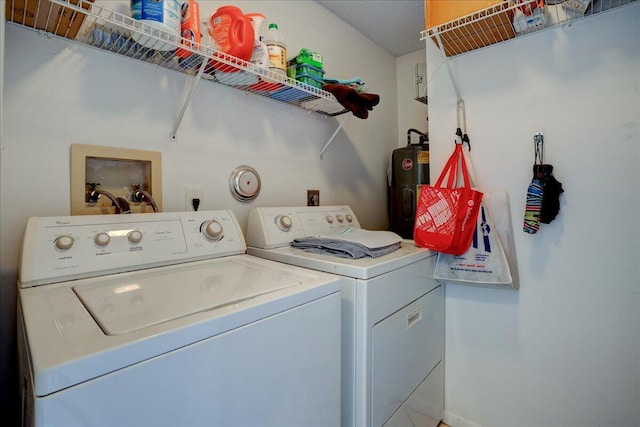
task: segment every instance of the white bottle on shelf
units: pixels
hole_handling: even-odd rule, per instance
[[[287,63],[286,44],[283,36],[276,23],[270,23],[268,29],[263,38],[263,41],[267,48],[269,56],[269,69],[274,72],[286,77],[287,73]]]
[[[254,30],[254,38],[255,36],[253,52],[250,62],[260,67],[267,68],[269,67],[269,57],[267,45],[262,40],[261,31],[262,25],[266,19],[264,15],[260,13],[249,13],[245,15],[248,16],[252,23]]]

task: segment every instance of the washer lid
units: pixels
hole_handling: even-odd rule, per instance
[[[228,261],[224,261],[214,264],[202,265],[176,271],[154,271],[130,277],[104,281],[87,286],[74,286],[73,290],[106,335],[119,335],[193,314],[230,305],[281,289],[301,284],[297,280],[270,272],[250,265]]]

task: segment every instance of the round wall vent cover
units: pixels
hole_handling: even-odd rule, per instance
[[[261,182],[258,172],[250,166],[242,165],[234,169],[229,180],[230,190],[234,198],[242,202],[248,202],[254,200],[260,192],[261,188]]]

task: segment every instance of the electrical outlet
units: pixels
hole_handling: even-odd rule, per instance
[[[319,194],[319,190],[307,190],[307,206],[319,206],[320,204]]]
[[[193,203],[193,199],[200,199],[200,206],[202,206],[202,187],[193,187],[191,188],[185,188],[185,211],[194,211]]]

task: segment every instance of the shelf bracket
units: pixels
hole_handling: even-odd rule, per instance
[[[324,153],[328,148],[335,138],[338,133],[342,128],[348,119],[350,115],[346,115],[342,120],[339,125],[338,127],[333,133],[322,149],[320,153],[320,158],[322,159]]]
[[[440,37],[439,31],[434,29],[434,34],[437,40],[439,49],[445,61],[451,82],[457,99],[456,106],[456,112],[457,132],[462,139],[461,143],[467,142],[470,151],[470,144],[466,130],[466,114],[464,101],[461,96],[459,87],[452,70],[450,59],[446,54],[443,44]],[[462,126],[461,124],[460,117],[462,117]]]
[[[457,98],[458,102],[462,101],[460,93],[459,87],[453,73],[449,57],[446,54],[443,43],[442,43],[439,31],[435,28],[434,34],[438,42],[438,46],[441,53],[446,63],[448,72]]]
[[[185,99],[183,105],[181,109],[174,125],[170,136],[172,141],[175,142],[177,138],[177,131],[180,125],[185,113],[187,108],[191,101],[194,92],[197,85],[200,80],[208,62],[206,57],[202,57],[202,63],[197,74]]]

